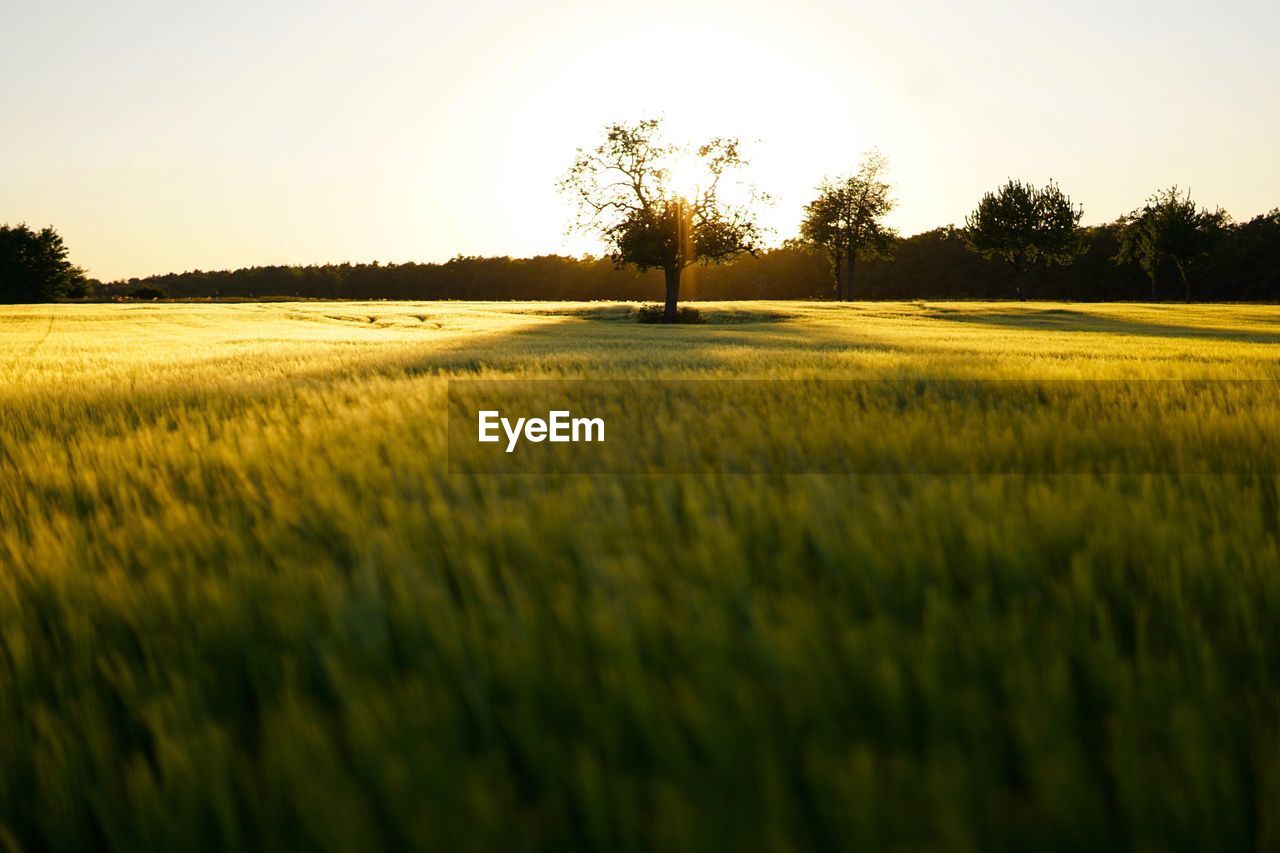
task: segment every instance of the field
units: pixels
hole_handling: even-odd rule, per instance
[[[819,849],[1277,849],[1280,845],[1280,510],[1276,484],[1280,399],[1263,396],[1240,431],[1230,400],[1206,403],[1179,383],[1154,383],[1119,433],[1098,433],[1099,447],[1121,447],[1090,473],[780,474],[645,476],[484,476],[446,468],[446,383],[451,378],[1280,380],[1280,307],[941,303],[836,305],[764,302],[703,305],[711,324],[667,329],[633,323],[627,305],[475,303],[127,304],[0,307],[0,849]],[[1092,416],[1025,423],[1017,435],[989,433],[956,401],[895,431],[893,412],[872,413],[865,434],[887,433],[888,455],[971,447],[976,458],[1091,431]],[[1157,431],[1199,438],[1229,473],[1186,473],[1142,440]]]

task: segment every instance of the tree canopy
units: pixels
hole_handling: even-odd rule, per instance
[[[999,257],[1014,269],[1018,299],[1026,299],[1025,274],[1030,266],[1040,263],[1069,264],[1082,251],[1078,230],[1082,213],[1052,180],[1043,189],[1021,181],[1011,180],[996,191],[985,194],[975,211],[966,218],[965,240],[970,249],[988,258]]]
[[[1136,263],[1150,279],[1152,300],[1158,298],[1157,278],[1163,260],[1171,260],[1179,274],[1186,301],[1192,301],[1188,268],[1198,259],[1207,255],[1220,239],[1230,217],[1220,209],[1210,210],[1197,207],[1188,191],[1182,195],[1176,186],[1154,193],[1142,207],[1120,219],[1119,250],[1116,256],[1117,263]]]
[[[662,269],[666,280],[665,322],[675,322],[682,270],[695,263],[718,263],[758,249],[762,234],[754,215],[755,204],[767,198],[737,176],[747,164],[736,138],[717,137],[697,145],[681,146],[663,140],[660,119],[650,119],[631,124],[618,123],[605,128],[604,140],[593,149],[581,149],[559,187],[577,203],[576,228],[596,233],[603,239],[616,266],[631,265],[640,270]]]
[[[856,174],[841,178],[824,180],[819,189],[819,196],[807,205],[801,227],[802,240],[825,251],[831,261],[838,297],[846,301],[853,298],[855,267],[860,260],[889,259],[898,233],[881,221],[896,205],[890,196],[891,186],[884,178],[888,160],[876,150],[865,154]]]
[[[87,282],[83,271],[68,261],[68,251],[61,237],[50,226],[36,231],[23,224],[14,226],[0,225],[0,302],[11,303],[45,302],[81,296],[86,292]]]
[[[105,298],[128,298],[140,287],[155,287],[174,298],[281,298],[455,300],[644,300],[662,289],[662,272],[617,271],[609,258],[534,257],[459,257],[440,263],[341,264],[172,273],[103,284],[99,293]],[[859,299],[1001,299],[1015,287],[1012,268],[1000,258],[987,259],[967,249],[962,228],[942,227],[898,239],[893,261],[871,260],[858,264]],[[829,259],[795,240],[703,270],[682,285],[681,300],[821,299],[833,296]],[[1225,226],[1222,240],[1189,272],[1197,298],[1229,301],[1280,300],[1280,210]],[[1027,287],[1037,298],[1088,301],[1142,300],[1150,296],[1150,281],[1135,263],[1116,264],[1118,226],[1102,224],[1079,229],[1085,251],[1069,266],[1038,266],[1027,271]]]

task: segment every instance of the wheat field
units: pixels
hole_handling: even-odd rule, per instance
[[[625,303],[297,303],[0,306],[0,849],[51,849],[761,849],[1274,849],[1280,845],[1280,455],[1271,439],[1280,433],[1280,307],[965,303],[702,303],[708,325],[668,328],[637,324]],[[447,465],[446,385],[457,379],[1124,380],[1145,391],[1129,410],[1093,409],[1068,418],[1028,417],[1002,432],[960,398],[935,411],[870,410],[860,434],[835,436],[830,473],[651,476],[488,476]],[[1098,448],[1099,466],[1084,473],[849,473],[859,436],[883,437],[878,458],[914,463],[934,452],[991,458],[1067,436]],[[683,452],[679,435],[657,423],[645,452]],[[1194,439],[1205,472],[1162,464]],[[1259,388],[1243,410],[1231,391],[1206,396],[1202,387]],[[824,400],[814,398],[808,424],[823,424]]]

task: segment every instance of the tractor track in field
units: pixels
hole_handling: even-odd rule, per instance
[[[14,376],[13,381],[18,382],[23,381],[31,370],[33,366],[30,361],[45,343],[51,335],[56,317],[51,313],[48,318],[48,324],[43,334],[21,355],[17,358],[27,362],[21,371]]]

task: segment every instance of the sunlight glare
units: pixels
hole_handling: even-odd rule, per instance
[[[696,156],[685,154],[674,158],[667,168],[669,189],[673,194],[687,202],[697,200],[710,178],[705,166]]]

